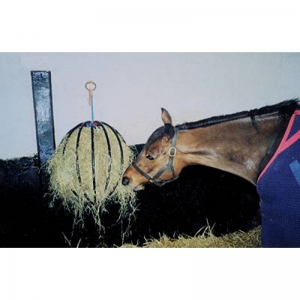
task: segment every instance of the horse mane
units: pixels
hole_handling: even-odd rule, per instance
[[[298,98],[294,98],[296,99],[287,100],[274,105],[270,105],[262,107],[262,108],[239,112],[237,113],[212,117],[205,119],[193,122],[188,122],[181,124],[175,126],[180,130],[188,130],[197,128],[202,127],[206,127],[229,121],[232,121],[245,118],[251,118],[252,122],[254,122],[256,116],[260,116],[277,112],[279,117],[285,118],[287,116],[291,116],[297,108],[300,108],[300,103]]]

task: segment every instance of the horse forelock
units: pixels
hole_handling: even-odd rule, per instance
[[[160,127],[154,131],[148,139],[146,143],[146,146],[148,146],[155,142],[163,137],[165,132],[164,127],[163,125],[162,127]]]

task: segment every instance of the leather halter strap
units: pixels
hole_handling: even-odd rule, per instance
[[[167,163],[153,176],[151,176],[139,168],[135,162],[132,163],[132,167],[148,180],[150,182],[160,187],[178,178],[180,176],[175,173],[174,166],[174,158],[176,154],[176,146],[177,140],[178,130],[179,129],[175,128],[175,132],[171,142],[171,147],[170,147],[168,152],[169,158]],[[173,177],[171,179],[163,181],[158,181],[159,177],[166,171],[172,173]]]

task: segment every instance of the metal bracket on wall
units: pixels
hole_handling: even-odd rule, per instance
[[[35,118],[36,128],[36,133],[38,154],[40,171],[40,178],[42,187],[42,191],[45,191],[47,184],[47,173],[44,168],[45,164],[55,151],[54,119],[53,118],[52,96],[51,77],[51,71],[31,71],[33,98]]]

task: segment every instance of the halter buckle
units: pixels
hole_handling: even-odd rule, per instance
[[[175,147],[170,147],[169,152],[169,156],[171,157],[175,157],[177,150]]]

